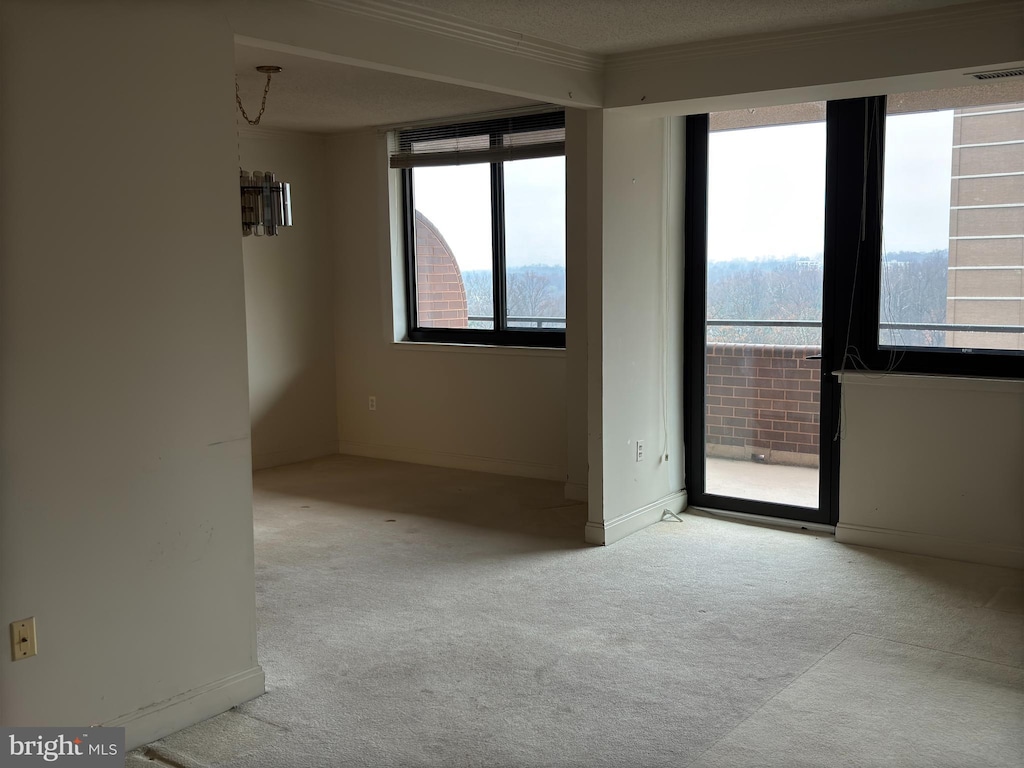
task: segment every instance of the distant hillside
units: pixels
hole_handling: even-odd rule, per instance
[[[748,320],[821,320],[822,256],[809,257],[802,257],[714,262],[707,266],[707,297],[708,317],[713,319]],[[901,252],[888,254],[883,264],[882,285],[882,317],[891,322],[945,322],[948,256],[945,250],[927,252]],[[820,344],[820,331],[816,329],[751,328],[729,326],[709,328],[708,340],[750,343],[803,344]],[[900,339],[907,343],[929,343],[935,332],[905,332]]]
[[[509,315],[515,317],[542,317],[565,318],[566,275],[564,266],[550,265],[527,265],[506,269],[506,290]],[[466,288],[470,316],[489,316],[493,314],[492,299],[492,275],[490,271],[480,270],[463,271],[463,281]]]
[[[722,261],[709,264],[707,272],[707,305],[709,318],[737,320],[821,320],[822,255],[813,256]],[[882,317],[889,322],[945,322],[948,257],[946,249],[925,252],[905,251],[888,254],[883,264],[882,287]],[[513,316],[565,317],[565,267],[549,265],[531,265],[509,268],[507,272],[509,313]],[[816,328],[747,328],[736,326],[708,328],[708,340],[743,343],[820,344],[820,330]],[[470,270],[463,273],[471,317],[492,315],[492,279],[490,270]],[[928,345],[942,342],[940,333],[932,331],[901,332],[899,339],[883,336],[883,341]]]

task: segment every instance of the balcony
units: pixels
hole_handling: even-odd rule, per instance
[[[713,494],[814,508],[818,503],[821,357],[820,343],[751,343],[735,341],[737,328],[758,329],[760,338],[776,338],[789,341],[820,338],[820,322],[807,320],[780,321],[709,319],[706,352],[705,431],[706,491]],[[1024,327],[941,323],[880,323],[883,341],[901,340],[929,346],[945,346],[948,333],[1024,334]],[[565,329],[565,317],[512,316],[507,319],[509,327]],[[470,327],[493,323],[490,316],[469,316]],[[907,337],[910,332],[923,335]]]
[[[819,321],[768,321],[713,319],[707,321],[709,342],[706,347],[705,418],[705,463],[706,491],[718,495],[810,507],[817,507],[819,458],[821,351],[820,345],[792,343],[742,343],[722,338],[774,338],[791,341],[821,336]],[[947,334],[1023,334],[1024,327],[938,323],[889,323],[879,324],[881,340],[894,345],[896,338],[906,344],[946,346]],[[738,327],[756,331],[739,332]]]

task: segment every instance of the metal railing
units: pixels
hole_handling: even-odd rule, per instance
[[[885,322],[878,325],[881,330],[925,330],[948,331],[994,333],[1024,333],[1024,325],[980,325],[968,324]],[[798,328],[821,328],[821,322],[809,320],[781,321],[769,320],[751,320],[707,319],[705,325],[719,327],[775,327]]]
[[[954,323],[883,322],[879,324],[879,330],[927,330],[957,332],[998,333],[1013,333],[1024,334],[1024,325],[985,325]],[[754,320],[732,319],[708,319],[705,324],[710,327],[759,327],[782,328],[821,328],[821,322],[812,320]],[[527,326],[537,328],[566,328],[566,318],[549,317],[511,316],[506,319],[510,326],[520,327]],[[493,316],[468,316],[469,322],[493,322]]]
[[[518,328],[529,327],[541,329],[543,328],[562,329],[566,328],[566,318],[548,317],[510,316],[507,319],[507,325],[511,328]],[[493,322],[493,316],[468,316],[468,322]]]

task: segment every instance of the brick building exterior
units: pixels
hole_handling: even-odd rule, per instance
[[[415,214],[416,240],[417,318],[419,327],[456,328],[468,328],[468,303],[461,271],[450,247],[433,223],[417,210]]]

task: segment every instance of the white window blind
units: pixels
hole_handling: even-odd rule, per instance
[[[565,155],[564,111],[558,110],[461,123],[400,129],[390,157],[390,167],[395,168],[408,168],[476,163],[488,163]]]

